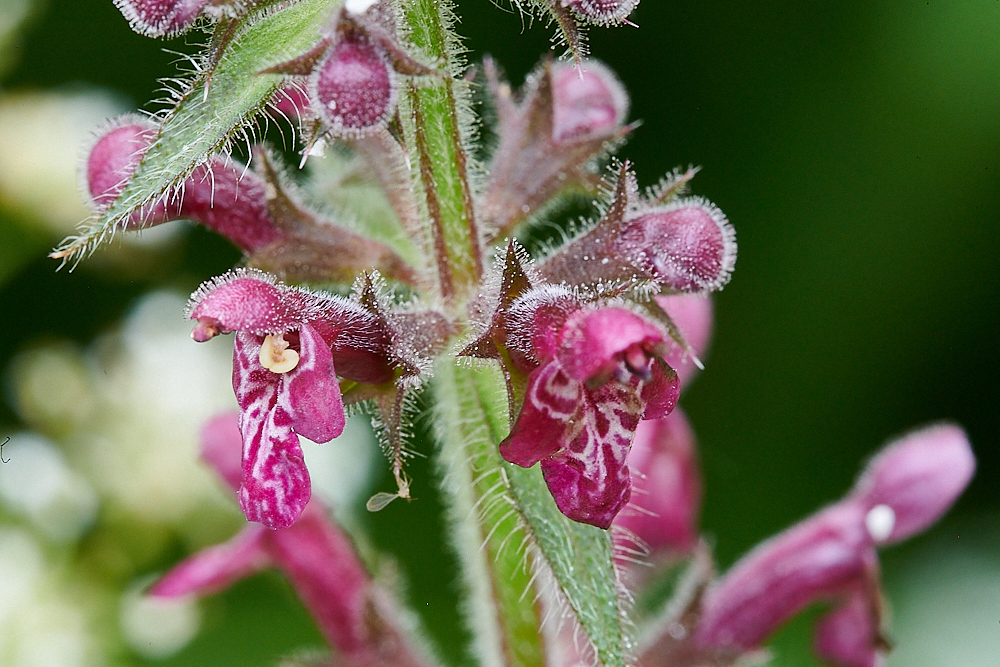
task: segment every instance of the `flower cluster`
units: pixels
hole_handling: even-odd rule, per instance
[[[687,192],[696,169],[676,172],[643,192],[629,162],[605,165],[632,132],[626,88],[606,65],[581,57],[581,24],[626,24],[636,0],[532,0],[534,8],[554,19],[574,58],[572,63],[545,59],[516,92],[490,59],[471,71],[458,58],[448,3],[391,3],[387,0],[272,2],[265,0],[115,0],[136,31],[155,36],[178,34],[196,24],[216,27],[195,84],[203,102],[228,95],[208,86],[233,44],[254,38],[245,28],[286,12],[311,18],[297,55],[259,41],[252,79],[259,95],[244,109],[243,123],[262,108],[297,119],[303,159],[352,161],[349,177],[380,193],[393,229],[354,223],[350,212],[317,205],[265,146],[251,146],[246,167],[220,152],[158,180],[156,193],[142,190],[152,162],[174,146],[172,118],[122,117],[95,140],[83,169],[100,236],[188,218],[220,234],[245,252],[245,266],[203,283],[187,306],[196,342],[234,334],[232,382],[240,414],[220,417],[205,428],[203,456],[236,492],[249,525],[233,540],[194,555],[157,583],[150,594],[165,597],[210,593],[268,565],[284,570],[344,665],[428,665],[409,640],[384,593],[372,582],[345,534],[313,499],[299,438],[328,443],[345,428],[345,406],[363,403],[376,419],[398,492],[376,494],[367,506],[375,512],[396,497],[409,498],[409,478],[403,468],[416,393],[431,381],[442,448],[443,489],[451,498],[456,549],[461,551],[471,592],[494,607],[474,622],[489,661],[499,652],[538,654],[525,665],[545,661],[539,608],[549,615],[564,597],[599,659],[624,665],[632,652],[640,665],[729,665],[758,651],[776,627],[817,599],[835,605],[817,626],[817,653],[839,667],[874,667],[885,649],[876,547],[904,539],[939,519],[966,486],[976,464],[963,432],[949,425],[914,432],[876,457],[848,497],[755,549],[719,580],[711,581],[709,548],[699,537],[700,482],[694,432],[677,403],[707,347],[712,317],[711,294],[727,285],[738,256],[734,230],[718,207]],[[640,586],[647,578],[629,563],[637,559],[668,567],[689,560],[696,574],[667,607],[668,622],[632,649],[618,584]],[[595,215],[566,230],[564,239],[532,257],[521,242],[568,197],[587,195]],[[495,143],[487,152],[476,147],[471,90],[481,84],[496,114]],[[552,664],[566,664],[587,654],[557,637],[550,651]],[[502,374],[506,404],[480,384]],[[546,595],[548,579],[559,585],[560,595]]]

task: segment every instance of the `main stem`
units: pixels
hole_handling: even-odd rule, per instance
[[[441,77],[409,84],[404,88],[400,108],[405,140],[418,186],[437,266],[439,292],[447,303],[460,306],[482,276],[483,264],[481,241],[476,224],[470,183],[467,145],[469,130],[462,124],[471,120],[466,82],[459,80],[464,65],[457,56],[458,38],[451,29],[452,17],[451,7],[447,0],[409,0],[402,5],[403,21],[409,32],[409,40],[423,58],[438,65]]]

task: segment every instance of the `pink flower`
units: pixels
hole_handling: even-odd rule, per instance
[[[953,425],[936,425],[913,433],[889,446],[872,460],[849,496],[755,548],[706,592],[694,641],[704,649],[752,649],[760,646],[776,628],[813,601],[827,599],[836,605],[817,625],[816,652],[839,667],[875,667],[886,645],[880,634],[881,614],[876,547],[901,540],[927,528],[947,510],[970,481],[976,462],[964,433]]]
[[[389,664],[415,667],[427,663],[407,643],[385,595],[373,584],[354,550],[349,537],[327,518],[323,507],[314,501],[309,503],[298,522],[288,528],[272,531],[258,525],[249,525],[228,542],[202,550],[184,561],[155,583],[148,594],[168,598],[193,594],[204,595],[222,590],[238,580],[270,567],[276,567],[284,572],[327,640],[349,664],[372,667]],[[237,425],[238,415],[225,413],[210,420],[202,431],[203,456],[232,488],[238,488],[241,480],[240,462],[241,430]]]
[[[243,476],[239,493],[240,505],[249,520],[274,528],[285,528],[296,521],[311,496],[311,486],[298,441],[298,434],[320,443],[336,438],[346,422],[337,374],[356,381],[381,385],[395,376],[389,358],[389,335],[374,316],[353,301],[284,286],[261,272],[237,271],[206,283],[192,296],[188,315],[199,322],[191,336],[197,341],[205,341],[221,333],[236,332],[233,383],[241,410],[240,427],[243,437]]]
[[[509,316],[508,347],[521,348],[525,356],[539,363],[528,375],[524,403],[509,436],[500,444],[501,455],[508,461],[527,468],[540,461],[544,478],[560,510],[570,518],[606,529],[629,500],[632,484],[626,460],[639,420],[663,417],[674,408],[680,388],[676,374],[661,358],[667,349],[663,330],[627,308],[586,306],[562,288],[545,287],[533,290],[514,303]]]
[[[613,525],[625,530],[616,534],[616,543],[625,553],[639,551],[654,559],[688,554],[698,541],[698,519],[702,487],[697,459],[695,435],[683,411],[678,407],[667,417],[641,421],[638,426],[628,459],[629,467],[632,473],[633,493],[629,506],[616,517]],[[712,300],[699,294],[656,297],[659,304],[675,323],[680,333],[698,357],[705,355],[712,326]],[[692,380],[696,367],[685,351],[676,343],[664,360],[677,371],[682,389]]]

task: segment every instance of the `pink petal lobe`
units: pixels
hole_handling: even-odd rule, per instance
[[[570,519],[608,529],[617,514],[629,501],[631,490],[631,476],[625,461],[641,414],[641,405],[631,388],[617,383],[610,383],[588,394],[581,419],[571,426],[575,431],[565,450],[541,462],[541,468],[547,484],[559,509]]]
[[[311,495],[311,484],[297,436],[292,429],[292,420],[289,414],[277,404],[278,386],[270,376],[277,378],[276,374],[260,367],[257,360],[261,344],[253,335],[237,332],[234,359],[234,382],[238,382],[236,394],[241,407],[240,427],[243,437],[243,481],[239,493],[240,506],[248,520],[260,522],[272,529],[283,528],[292,525],[302,512]]]
[[[862,586],[850,593],[845,601],[823,616],[816,624],[814,647],[816,654],[823,660],[837,667],[877,667],[883,663],[879,630],[880,621],[877,606],[878,602],[865,595]]]
[[[149,595],[168,598],[190,595],[205,595],[220,591],[234,583],[269,566],[272,562],[262,545],[268,531],[262,526],[250,525],[228,542],[201,550],[183,561],[155,583],[149,591]]]
[[[657,358],[652,365],[652,378],[642,384],[641,397],[645,407],[644,410],[643,419],[660,419],[670,414],[676,406],[680,393],[680,382],[677,372],[668,366],[662,360]]]
[[[703,601],[702,616],[695,635],[696,644],[704,647],[752,649],[758,647],[782,624],[811,603],[836,594],[862,580],[867,569],[876,557],[864,527],[864,508],[857,503],[846,501],[829,507],[756,547],[707,590]]]
[[[277,401],[278,408],[284,411],[290,418],[295,432],[315,442],[325,443],[340,435],[345,425],[345,417],[340,388],[334,367],[331,350],[316,329],[308,324],[302,324],[299,330],[300,360],[296,368],[284,375]]]
[[[683,411],[677,410],[667,418],[639,422],[628,458],[629,467],[632,471],[633,489],[631,506],[617,516],[614,523],[626,529],[643,542],[654,554],[666,552],[686,553],[694,546],[698,538],[698,518],[701,495],[701,483],[695,451],[695,436]]]
[[[895,543],[922,531],[938,520],[951,506],[969,483],[975,471],[976,460],[966,435],[959,427],[948,424],[939,424],[912,433],[889,445],[871,461],[851,494],[871,509],[882,504],[892,509],[892,523],[890,532],[876,541],[882,543]]]
[[[506,461],[524,467],[529,467],[569,444],[564,441],[569,422],[577,415],[583,395],[583,388],[581,384],[569,378],[562,372],[557,363],[551,362],[534,369],[529,376],[524,404],[510,434],[500,445],[500,453]]]
[[[581,310],[569,318],[564,326],[557,358],[565,371],[571,378],[583,382],[595,377],[610,375],[621,361],[621,356],[634,345],[649,351],[661,348],[665,349],[663,332],[653,323],[625,308],[605,307],[586,311]]]
[[[243,470],[241,458],[242,444],[242,434],[239,424],[240,417],[238,411],[214,416],[202,426],[200,435],[202,459],[211,465],[219,475],[235,492],[242,484]]]

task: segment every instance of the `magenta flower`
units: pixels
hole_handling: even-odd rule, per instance
[[[277,567],[285,573],[326,639],[350,665],[369,667],[391,664],[412,667],[428,663],[410,647],[395,618],[387,596],[373,584],[355,552],[349,537],[327,518],[323,507],[316,501],[311,501],[296,524],[285,529],[272,531],[258,525],[249,525],[228,542],[202,550],[181,563],[153,585],[149,592],[151,596],[169,598],[190,595],[207,595],[224,589],[238,580],[270,567]],[[241,433],[236,414],[222,414],[210,420],[202,430],[202,456],[235,491],[242,480],[240,459]]]
[[[943,515],[970,481],[976,462],[964,433],[953,425],[937,425],[913,433],[889,446],[871,461],[852,492],[844,499],[755,548],[706,592],[694,640],[701,648],[714,650],[758,648],[779,625],[816,600],[832,600],[836,606],[816,626],[816,648],[820,656],[841,667],[875,667],[886,644],[881,638],[881,614],[876,547],[899,541],[925,529]]]
[[[233,383],[241,410],[240,426],[243,437],[243,476],[239,493],[240,505],[249,520],[260,522],[271,528],[287,527],[296,521],[311,496],[311,486],[298,441],[298,434],[322,444],[340,435],[346,421],[337,374],[361,383],[383,384],[395,376],[389,358],[389,336],[376,317],[356,303],[339,297],[327,296],[285,286],[260,272],[236,271],[204,284],[192,297],[188,315],[199,322],[191,336],[201,343],[221,333],[236,332]]]
[[[630,499],[631,479],[626,460],[639,420],[661,418],[674,408],[680,388],[676,374],[661,358],[667,350],[665,334],[658,326],[622,306],[588,307],[563,288],[544,287],[533,290],[514,303],[509,314],[508,347],[517,349],[538,364],[528,375],[524,403],[508,437],[500,445],[501,455],[509,462],[528,468],[540,461],[544,477],[559,509],[571,519],[606,528]]]
[[[640,421],[627,459],[632,475],[633,492],[630,505],[614,519],[614,526],[624,530],[615,532],[616,543],[624,554],[637,551],[655,560],[687,554],[694,548],[699,536],[698,519],[702,487],[697,459],[695,435],[684,412],[679,407],[666,417]],[[678,295],[657,298],[658,303],[671,318],[694,354],[700,357],[706,353],[712,326],[712,302],[710,298],[697,295]],[[682,389],[692,380],[696,368],[688,353],[678,345],[674,345],[664,360],[677,371]]]

